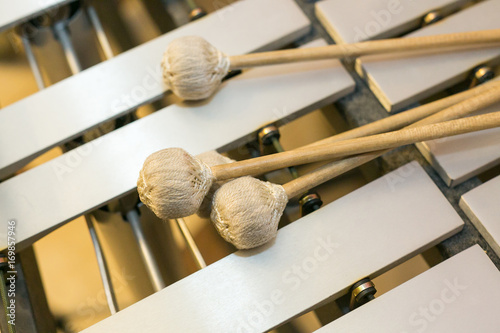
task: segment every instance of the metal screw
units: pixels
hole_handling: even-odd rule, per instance
[[[353,310],[358,307],[374,299],[375,292],[377,292],[373,283],[369,278],[365,278],[355,283],[351,288],[350,309]]]
[[[280,139],[280,135],[279,131],[277,127],[273,125],[269,125],[261,129],[258,134],[259,142],[262,146],[274,145],[273,146],[277,153],[285,152],[279,140]],[[288,167],[289,170],[293,178],[295,179],[299,177],[298,173],[295,167]]]
[[[470,85],[469,89],[479,85],[484,83],[494,78],[495,74],[492,68],[486,65],[482,65],[483,66],[476,67],[472,72],[472,76]]]
[[[422,20],[422,22],[421,26],[424,27],[435,23],[443,19],[443,16],[439,11],[435,10],[426,14]]]
[[[194,21],[198,19],[207,15],[207,13],[201,8],[199,7],[192,9],[189,15],[189,17],[190,21]]]
[[[273,145],[274,149],[279,153],[284,152],[284,150],[279,140],[280,138],[280,134],[279,130],[276,126],[272,125],[268,125],[260,130],[258,133],[258,137],[261,147],[266,146]],[[319,194],[311,192],[306,192],[301,198],[299,202],[300,204],[300,212],[302,217],[307,215],[320,208],[323,203],[319,196]],[[299,176],[297,169],[294,167],[288,167],[289,171],[294,179],[297,179]]]
[[[307,215],[317,210],[321,207],[323,203],[319,195],[318,194],[313,192],[314,193],[307,193],[302,196],[299,202],[300,204],[300,212],[302,217]]]

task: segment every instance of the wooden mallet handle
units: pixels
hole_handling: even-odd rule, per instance
[[[273,51],[269,52],[255,53],[233,56],[229,56],[230,64],[230,69],[237,69],[260,66],[315,60],[355,57],[366,55],[401,52],[429,50],[439,50],[449,48],[477,46],[491,46],[500,45],[500,29],[468,32],[454,33],[429,36],[402,38],[368,41],[350,44],[331,45],[322,47]]]
[[[315,146],[371,135],[392,131],[403,128],[463,101],[479,95],[494,89],[493,93],[489,93],[472,103],[480,109],[500,100],[500,80],[495,81],[490,81],[468,90],[420,106],[367,124],[314,142],[310,144],[294,149],[294,151],[301,150],[307,150]]]
[[[414,127],[392,132],[337,142],[314,147],[309,150],[290,151],[212,167],[212,172],[217,180],[224,180],[249,175],[257,175],[281,168],[326,160],[358,154],[397,147],[417,142],[430,140],[492,128],[500,126],[500,112],[433,124]]]
[[[387,150],[377,151],[351,157],[341,160],[331,162],[309,173],[287,183],[283,185],[288,197],[291,198],[302,194],[308,190],[377,158],[390,151],[390,149]],[[465,100],[441,111],[409,126],[409,128],[441,122],[467,116],[475,112],[500,100],[500,88],[494,88],[482,93],[479,95]]]

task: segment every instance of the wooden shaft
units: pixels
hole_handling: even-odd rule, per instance
[[[492,89],[497,89],[497,94],[500,94],[500,81],[490,81],[472,89],[417,107],[413,109],[396,114],[385,118],[332,136],[295,149],[292,151],[307,150],[313,147],[349,139],[393,131],[412,124],[445,109],[465,100],[476,96]]]
[[[435,114],[425,118],[415,123],[411,126],[419,126],[436,123],[459,118],[469,115],[474,112],[482,109],[500,101],[500,90],[497,86],[484,92],[472,98],[466,100]]]
[[[444,34],[440,35],[391,39],[361,42],[350,44],[334,45],[312,48],[283,50],[242,55],[233,56],[229,57],[230,61],[230,69],[238,69],[252,67],[296,62],[303,61],[353,57],[358,57],[364,55],[369,55],[387,53],[415,51],[430,50],[434,51],[447,48],[478,46],[482,47],[500,45],[500,29]]]
[[[287,183],[283,185],[288,197],[292,198],[305,192],[310,189],[315,187],[329,180],[334,178],[387,153],[390,149],[376,152],[372,152],[347,158],[339,161],[333,161],[309,173]],[[485,92],[477,96],[463,101],[422,120],[420,125],[435,122],[446,121],[469,115],[482,108],[497,102],[500,98],[500,93],[498,88]],[[408,127],[420,126],[418,122]],[[498,95],[497,99],[490,97]]]
[[[396,147],[422,141],[431,140],[500,126],[500,112],[444,122],[408,128],[397,131],[327,144],[302,151],[290,151],[223,165],[211,167],[216,180],[221,180],[239,177],[246,175],[254,175],[264,173],[281,168],[331,159]]]
[[[311,189],[330,180],[379,157],[389,150],[385,150],[383,151],[373,152],[367,153],[328,163],[317,169],[283,185],[283,187],[289,199],[301,195]]]

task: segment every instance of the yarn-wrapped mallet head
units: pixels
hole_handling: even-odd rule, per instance
[[[247,176],[232,180],[221,186],[216,192],[213,199],[211,219],[220,235],[228,242],[232,243],[237,249],[249,249],[257,247],[266,243],[276,237],[279,222],[288,201],[288,198],[283,187],[269,182],[264,182],[252,177]]]
[[[227,74],[230,66],[228,57],[202,38],[197,36],[187,36],[173,40],[168,46],[162,61],[163,76],[168,88],[174,92],[177,96],[187,100],[200,100],[210,97],[218,88],[222,80]]]
[[[145,161],[138,178],[137,185],[140,200],[156,214],[160,219],[170,219],[188,216],[196,213],[210,189],[214,181],[213,175],[209,166],[180,148],[170,148],[161,150],[150,155]]]

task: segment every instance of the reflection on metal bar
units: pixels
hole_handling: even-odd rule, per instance
[[[94,248],[102,281],[108,305],[111,315],[113,315],[118,311],[118,307],[115,295],[113,289],[108,267],[105,259],[104,254],[92,221],[91,216],[85,214],[85,219],[87,224]]]
[[[184,220],[185,219],[180,218],[175,220],[176,223],[193,257],[198,268],[201,269],[206,267],[206,264],[201,253],[194,240]]]
[[[29,40],[24,31],[23,31],[20,36],[25,52],[28,61],[36,82],[39,90],[41,90],[45,88],[45,86],[40,69],[37,62],[32,50]]]
[[[67,28],[67,24],[65,20],[54,23],[54,31],[62,47],[69,66],[72,74],[76,74],[82,71],[80,63],[78,59],[70,37]]]
[[[127,219],[131,226],[132,230],[140,249],[140,253],[143,260],[146,266],[147,272],[155,290],[158,291],[166,287],[150,247],[146,240],[142,229],[138,212],[134,208],[126,213]]]
[[[108,39],[105,34],[105,33],[98,16],[93,6],[88,6],[87,11],[90,21],[93,26],[97,36],[100,45],[106,58],[107,59],[111,59],[114,55],[110,44]]]

